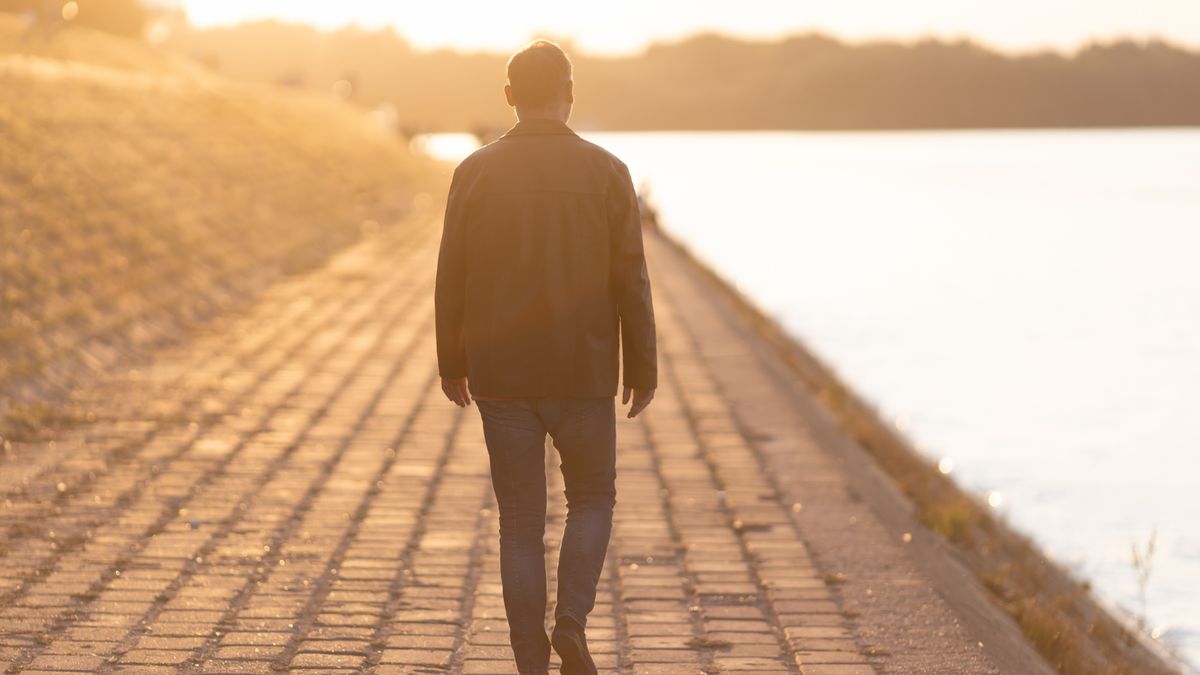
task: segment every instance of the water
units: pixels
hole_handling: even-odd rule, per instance
[[[845,133],[759,132],[715,133],[587,133],[587,137],[620,155],[660,209],[663,224],[820,355],[966,487],[986,496],[999,512],[1094,586],[1105,601],[1136,614],[1142,606],[1130,548],[1157,537],[1146,601],[1150,627],[1195,663],[1200,663],[1200,129]],[[434,144],[453,157],[470,150],[451,135]]]

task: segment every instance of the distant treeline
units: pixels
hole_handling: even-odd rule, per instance
[[[1200,53],[1155,41],[1094,44],[1072,54],[1049,52],[1006,55],[964,41],[878,42],[851,44],[811,33],[771,42],[755,42],[708,34],[673,43],[653,45],[634,57],[600,58],[572,52],[575,65],[577,104],[573,123],[578,127],[610,129],[850,129],[1200,125]],[[395,32],[351,29],[325,33],[309,27],[266,22],[209,30],[177,29],[169,44],[232,77],[297,86],[340,90],[364,105],[394,104],[401,124],[414,129],[456,130],[509,125],[513,119],[501,93],[507,54],[415,50]]]

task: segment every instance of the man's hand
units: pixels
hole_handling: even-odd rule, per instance
[[[448,399],[460,407],[466,407],[470,405],[471,398],[466,377],[453,379],[441,378],[441,384],[442,390]]]
[[[632,398],[632,402],[627,417],[634,418],[646,408],[654,398],[655,393],[655,389],[635,389],[625,385],[622,398],[622,404],[628,404]]]

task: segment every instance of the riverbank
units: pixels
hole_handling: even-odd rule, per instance
[[[983,501],[964,491],[927,459],[817,357],[757,308],[755,304],[688,251],[686,246],[664,234],[667,245],[688,259],[726,308],[750,326],[771,352],[759,355],[783,366],[783,378],[807,396],[814,397],[849,443],[831,437],[830,444],[844,452],[861,494],[896,536],[911,544],[922,569],[967,625],[981,636],[990,635],[997,619],[978,602],[981,595],[1015,621],[1025,638],[1060,673],[1173,673],[1181,667],[1163,647],[1132,629],[1093,598],[1087,585],[1043,554],[1026,538],[995,516]],[[869,477],[877,465],[904,496],[898,500],[891,487]],[[914,530],[914,520],[937,537],[922,537]]]
[[[262,673],[305,668],[327,671],[513,673],[498,577],[497,515],[477,413],[448,405],[437,388],[432,295],[440,214],[417,213],[314,269],[283,279],[245,310],[217,319],[196,337],[159,352],[137,371],[119,373],[77,393],[96,419],[59,431],[53,439],[10,442],[0,482],[0,665],[12,671],[106,671],[128,667]],[[647,236],[659,327],[662,387],[649,411],[618,426],[618,506],[596,610],[589,618],[589,642],[606,672],[640,674],[743,672],[807,675],[1053,673],[1052,669],[942,538],[920,525],[915,508],[794,375],[749,307],[668,240]],[[552,570],[565,516],[555,458],[548,455],[548,544]],[[1130,650],[1092,672],[1168,672]]]
[[[498,577],[497,515],[477,413],[452,407],[439,392],[432,330],[434,274],[440,215],[424,212],[338,255],[326,266],[282,280],[246,311],[215,320],[200,336],[160,352],[136,372],[119,373],[78,393],[97,419],[59,432],[53,441],[12,442],[0,482],[0,665],[11,671],[109,671],[127,667],[260,673],[306,668],[329,672],[513,673]],[[647,238],[660,334],[661,390],[646,414],[618,422],[618,506],[596,609],[589,618],[589,642],[604,672],[651,675],[732,672],[809,675],[1052,673],[1006,617],[983,602],[984,628],[963,619],[910,553],[926,539],[914,526],[910,542],[888,528],[869,503],[877,492],[860,488],[861,472],[843,451],[846,435],[828,426],[809,394],[788,391],[773,365],[756,357],[767,345],[741,317],[726,310],[695,264],[653,234]],[[555,457],[548,455],[547,545],[552,570],[565,516]]]

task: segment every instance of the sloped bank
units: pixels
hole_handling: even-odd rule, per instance
[[[975,621],[982,637],[988,622],[978,620],[979,607],[1010,616],[1026,639],[1053,668],[1066,675],[1178,673],[1180,668],[1164,647],[1133,631],[1092,597],[1088,586],[1044,555],[1025,537],[995,517],[979,499],[963,490],[943,474],[825,364],[669,233],[663,233],[660,238],[688,261],[725,308],[749,327],[775,362],[783,364],[782,377],[796,384],[803,396],[815,398],[830,418],[842,443],[829,442],[858,456],[846,458],[849,470],[871,464],[886,475],[887,490],[865,478],[857,486],[877,513],[894,507],[899,500],[932,535],[917,540],[935,540],[939,545],[912,552],[922,569],[967,625]],[[911,519],[880,512],[883,522],[901,523]]]
[[[140,44],[83,30],[68,30],[48,38],[26,39],[15,17],[0,13],[0,436],[30,437],[57,423],[68,423],[74,413],[60,404],[73,388],[105,370],[132,363],[155,347],[174,340],[204,318],[237,307],[286,274],[317,265],[370,230],[396,222],[436,172],[355,109],[331,99],[229,82]]]

